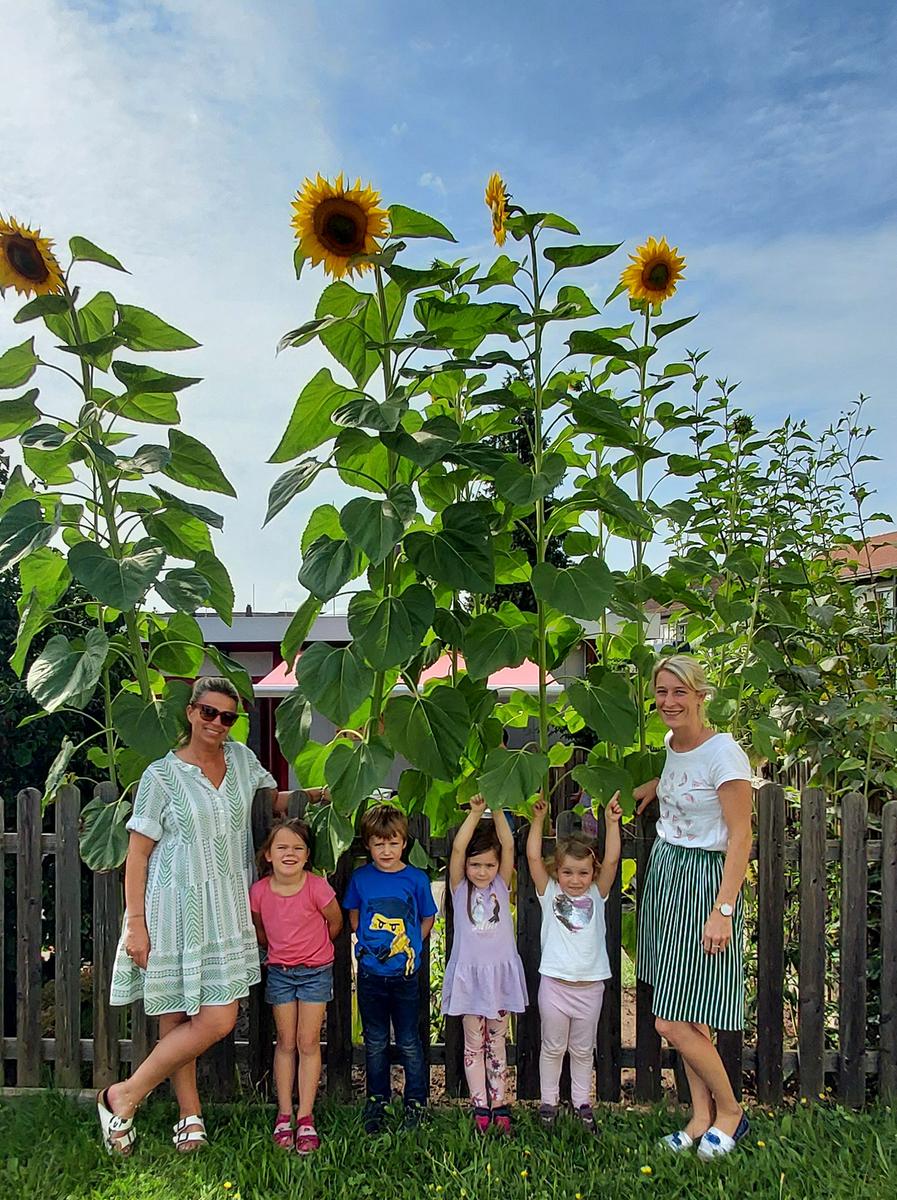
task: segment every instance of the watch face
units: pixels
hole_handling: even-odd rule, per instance
[[[724,903],[724,904],[719,905],[719,910],[723,916],[728,917],[732,916],[734,910],[731,904]]]

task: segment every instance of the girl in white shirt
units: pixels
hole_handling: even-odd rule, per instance
[[[550,877],[542,857],[543,824],[548,805],[542,799],[536,802],[527,842],[527,859],[542,911],[539,1005],[542,1029],[540,1060],[540,1118],[545,1125],[552,1125],[557,1115],[560,1076],[565,1053],[570,1054],[571,1096],[574,1110],[588,1131],[597,1132],[590,1099],[594,1052],[605,982],[611,975],[606,947],[604,905],[617,872],[621,852],[620,823],[622,815],[617,792],[605,809],[606,839],[604,862],[598,863],[592,845],[579,837],[557,839],[554,880]]]

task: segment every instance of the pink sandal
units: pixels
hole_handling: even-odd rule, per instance
[[[292,1113],[279,1113],[276,1118],[272,1138],[275,1145],[284,1149],[292,1149],[293,1144]]]
[[[295,1147],[297,1154],[304,1155],[311,1153],[319,1148],[320,1140],[313,1122],[313,1117],[298,1117],[295,1139]]]

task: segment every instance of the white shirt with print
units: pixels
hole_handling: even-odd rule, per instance
[[[549,879],[545,892],[539,899],[542,912],[540,973],[551,978],[578,982],[603,980],[612,977],[606,947],[605,918],[605,902],[596,885],[592,884],[583,896],[569,897],[554,879]]]
[[[661,816],[657,823],[657,835],[672,844],[717,851],[726,851],[729,836],[717,790],[724,783],[735,780],[751,780],[752,776],[748,756],[729,733],[716,733],[696,748],[685,752],[673,751],[670,745],[671,731],[666,736],[666,759],[657,790]]]

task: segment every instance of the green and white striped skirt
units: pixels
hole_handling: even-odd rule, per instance
[[[734,910],[732,939],[724,952],[712,955],[702,950],[702,929],[715,903],[723,871],[725,853],[675,845],[658,837],[652,849],[639,906],[637,970],[638,978],[653,986],[653,1014],[663,1020],[702,1023],[714,1029],[739,1030],[743,1028],[744,988],[743,953],[743,900],[740,893]]]

